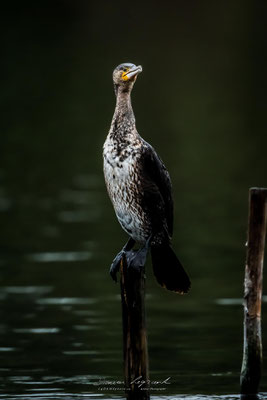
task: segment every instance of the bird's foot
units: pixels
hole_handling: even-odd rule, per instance
[[[151,235],[147,240],[144,246],[140,249],[136,251],[132,250],[127,252],[126,259],[127,259],[127,263],[129,268],[133,268],[139,270],[145,266],[145,264],[149,248],[151,237]]]
[[[136,251],[132,250],[128,252],[127,253],[127,258],[126,256],[128,268],[132,268],[137,270],[141,270],[144,266],[146,261],[147,254],[147,250],[144,248],[141,249]]]
[[[121,250],[114,259],[111,265],[110,270],[110,274],[112,278],[116,283],[117,281],[117,273],[119,272],[121,260],[125,255],[126,263],[127,267],[133,268],[138,270],[143,267],[145,263],[145,258],[144,261],[142,255],[139,254],[139,251],[135,250],[131,250],[125,251],[126,250]]]
[[[119,270],[120,266],[120,264],[121,260],[125,253],[124,249],[123,251],[122,249],[116,256],[113,261],[110,267],[110,271],[109,271],[112,278],[116,283],[117,281],[117,274]]]
[[[121,251],[117,254],[112,263],[110,269],[110,274],[112,278],[116,283],[117,281],[117,274],[119,270],[121,261],[124,255],[126,257],[127,265],[129,265],[128,262],[128,253],[132,253],[131,248],[134,246],[135,242],[132,238],[130,238]]]

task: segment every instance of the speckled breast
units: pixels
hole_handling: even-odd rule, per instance
[[[115,210],[116,215],[123,229],[135,240],[139,242],[145,242],[151,232],[150,222],[141,205],[143,194],[140,178],[139,169],[140,151],[138,151],[138,145],[133,146],[129,145],[119,152],[115,150],[113,144],[107,140],[104,146],[104,173],[107,189]]]

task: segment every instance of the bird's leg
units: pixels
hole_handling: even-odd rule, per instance
[[[129,239],[125,245],[122,249],[116,256],[113,261],[110,268],[110,274],[112,278],[116,283],[117,281],[117,273],[119,270],[121,260],[124,255],[126,256],[126,260],[128,259],[127,254],[133,247],[135,245],[135,241],[131,238],[129,238]]]
[[[152,236],[151,234],[148,239],[146,241],[144,246],[137,251],[136,252],[132,251],[127,254],[127,259],[128,267],[138,269],[144,267],[146,261],[148,250],[149,252],[150,243]]]

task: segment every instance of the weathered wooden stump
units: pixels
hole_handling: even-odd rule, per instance
[[[246,397],[253,398],[257,397],[261,375],[262,353],[261,328],[261,314],[262,292],[263,265],[267,215],[267,189],[263,188],[251,188],[249,192],[249,207],[248,230],[247,252],[245,272],[244,293],[244,336],[243,359],[240,382],[241,384],[241,394]]]
[[[127,399],[132,400],[145,400],[149,399],[149,378],[148,361],[147,340],[146,327],[145,304],[145,275],[144,268],[137,270],[132,268],[128,268],[125,258],[123,258],[120,265],[121,277],[121,292],[122,312],[123,334],[124,368],[126,395]]]

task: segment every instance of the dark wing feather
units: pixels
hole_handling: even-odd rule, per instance
[[[142,158],[142,165],[143,177],[145,185],[144,189],[147,191],[147,196],[150,196],[150,200],[149,203],[152,207],[157,208],[156,215],[160,218],[161,216],[165,217],[167,224],[168,233],[170,237],[172,237],[173,229],[173,210],[172,187],[170,177],[168,172],[165,166],[160,158],[154,149],[151,145],[144,141],[143,151]]]

